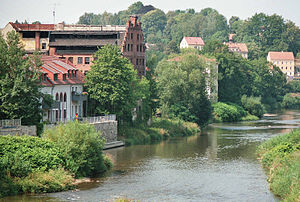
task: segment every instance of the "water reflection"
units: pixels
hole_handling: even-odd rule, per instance
[[[21,196],[6,198],[10,201],[73,201],[110,201],[117,197],[124,197],[141,201],[277,201],[269,190],[265,176],[256,158],[255,152],[257,145],[275,135],[288,132],[292,129],[299,127],[300,119],[300,113],[288,111],[275,117],[270,117],[266,119],[253,122],[222,124],[214,124],[204,130],[200,136],[194,136],[186,138],[177,138],[154,145],[141,145],[115,149],[108,151],[115,164],[114,169],[104,177],[96,179],[94,183],[81,184],[79,190],[36,196]]]

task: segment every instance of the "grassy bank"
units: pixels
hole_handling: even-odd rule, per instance
[[[150,127],[143,125],[133,126],[131,127],[127,126],[120,129],[119,133],[120,137],[124,140],[126,145],[141,144],[147,144],[161,141],[170,138],[168,137],[183,136],[190,136],[196,134],[200,132],[200,128],[197,124],[180,120],[176,120],[160,118],[154,118],[151,126]]]
[[[90,177],[103,173],[112,166],[111,162],[102,152],[104,142],[100,134],[96,131],[94,127],[86,123],[71,122],[64,125],[60,125],[44,132],[42,138],[26,136],[0,136],[0,197],[22,193],[35,193],[54,192],[66,190],[74,188],[75,178]]]
[[[268,180],[270,187],[274,194],[280,197],[285,201],[300,201],[300,129],[297,129],[288,134],[283,135],[275,137],[259,146],[257,153],[258,153],[261,162],[266,171],[268,176]]]

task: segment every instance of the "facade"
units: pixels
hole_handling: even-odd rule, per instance
[[[199,50],[203,50],[201,49],[203,48],[205,44],[201,37],[184,37],[181,42],[180,45],[180,49],[187,48],[194,48]]]
[[[58,122],[63,122],[74,119],[77,113],[79,117],[86,116],[87,96],[83,92],[84,75],[79,71],[72,65],[66,63],[57,57],[49,56],[43,56],[42,59],[43,64],[41,67],[42,76],[41,74],[41,85],[43,86],[41,90],[42,93],[51,95],[54,99],[54,103],[50,106],[43,105],[43,121],[47,121],[51,123]]]
[[[243,58],[247,59],[248,57],[248,49],[246,44],[244,43],[236,43],[234,42],[234,38],[235,34],[229,34],[229,43],[223,43],[227,46],[228,46],[229,51],[230,51],[240,54]]]
[[[8,32],[12,31],[16,31],[20,36],[21,42],[23,43],[25,51],[28,53],[32,53],[35,51],[47,53],[49,49],[49,38],[50,32],[54,30],[54,24],[18,24],[10,22],[2,29],[2,33],[5,39],[6,37]]]
[[[74,66],[82,72],[85,73],[89,70],[93,59],[93,55],[98,49],[107,44],[120,45],[123,55],[129,59],[132,63],[140,76],[145,75],[146,60],[146,56],[145,52],[146,48],[142,31],[141,24],[138,20],[138,16],[131,16],[126,26],[122,26],[118,25],[114,26],[110,25],[103,26],[89,25],[66,25],[63,23],[55,24],[22,24],[8,23],[2,31],[2,33],[5,37],[9,31],[14,30],[21,35],[21,40],[24,44],[25,51],[29,53],[36,51],[44,52],[45,55],[56,56],[63,60],[65,62]]]
[[[278,66],[281,71],[289,77],[294,77],[295,69],[295,60],[294,56],[292,52],[269,52],[267,57],[267,61],[271,62],[272,64]]]

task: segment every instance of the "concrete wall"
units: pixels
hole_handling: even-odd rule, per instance
[[[11,128],[0,128],[0,135],[23,135],[36,136],[36,126],[17,126],[19,127]]]
[[[97,123],[93,123],[93,124],[97,131],[101,131],[102,137],[104,137],[106,141],[106,143],[117,141],[117,121],[106,121],[108,122]]]

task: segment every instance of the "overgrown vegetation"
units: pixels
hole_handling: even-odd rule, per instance
[[[145,125],[141,125],[132,127],[125,127],[121,128],[119,134],[124,140],[126,145],[141,144],[147,144],[157,142],[168,139],[169,137],[182,136],[190,136],[196,134],[200,132],[199,126],[195,123],[187,122],[182,120],[176,119],[154,118],[153,123],[150,127]]]
[[[45,131],[42,138],[26,136],[0,136],[0,196],[4,196],[19,193],[31,193],[52,192],[66,190],[73,187],[74,177],[90,177],[102,173],[113,166],[110,159],[103,155],[102,150],[104,142],[100,135],[93,126],[86,123],[70,122],[65,125],[60,125],[54,128]]]
[[[260,160],[268,175],[268,181],[270,184],[270,188],[274,193],[276,195],[280,197],[285,201],[299,201],[300,197],[300,138],[300,128],[289,133],[273,138],[259,146],[257,153],[259,154]]]

